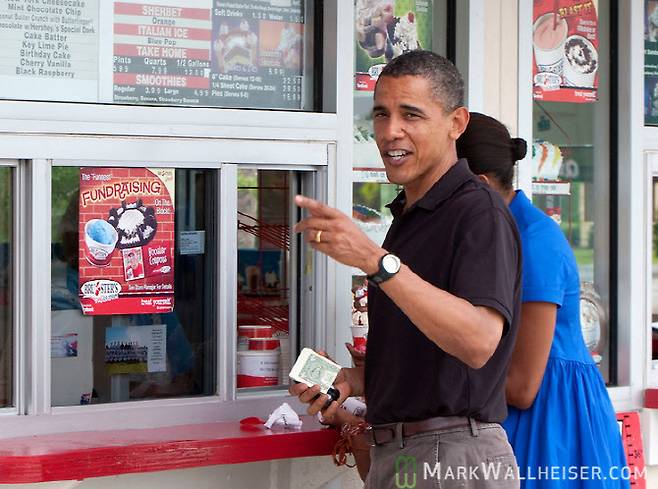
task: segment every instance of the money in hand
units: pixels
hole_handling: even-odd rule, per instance
[[[289,375],[294,380],[298,382],[304,383],[309,386],[318,385],[322,393],[327,394],[333,383],[341,368],[338,364],[320,355],[309,348],[304,348],[300,354]]]

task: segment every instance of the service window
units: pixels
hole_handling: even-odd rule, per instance
[[[216,391],[216,302],[213,298],[218,279],[214,272],[217,255],[217,222],[214,210],[217,197],[217,170],[134,167],[89,166],[83,167],[54,166],[52,170],[52,262],[51,338],[52,406],[63,406],[183,396],[215,395]]]
[[[616,384],[616,327],[611,299],[614,295],[611,273],[615,267],[615,259],[611,246],[615,239],[610,209],[616,205],[612,200],[616,179],[612,177],[616,162],[611,159],[616,143],[610,120],[611,94],[617,89],[612,82],[611,61],[616,40],[611,38],[611,2],[604,0],[588,3],[583,9],[576,9],[567,1],[535,1],[533,12],[533,140],[529,150],[532,156],[532,202],[541,208],[559,224],[573,249],[579,269],[581,284],[581,320],[585,342],[607,382]]]
[[[293,201],[294,195],[305,192],[311,172],[243,168],[238,169],[237,234],[237,356],[236,387],[242,391],[278,386],[286,386],[289,382],[288,374],[296,356],[302,316],[310,311],[300,295],[303,268],[311,273],[309,258],[301,251],[308,248],[302,243],[301,236],[291,230],[301,215]],[[308,338],[317,320],[307,326],[303,337]],[[306,261],[310,266],[302,265]]]
[[[13,214],[14,186],[13,181],[14,169],[3,165],[0,169],[0,408],[7,407],[14,405],[15,350],[14,345],[15,341],[14,322],[14,263],[15,259],[14,246],[14,223]]]

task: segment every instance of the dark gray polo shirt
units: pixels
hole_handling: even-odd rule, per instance
[[[367,421],[373,424],[420,420],[438,416],[470,416],[483,422],[500,422],[506,417],[505,382],[507,367],[513,349],[519,316],[521,273],[521,250],[518,232],[512,216],[500,196],[470,172],[466,160],[461,159],[423,197],[403,213],[405,198],[403,191],[390,205],[394,219],[383,245],[386,250],[397,255],[414,273],[435,286],[478,306],[486,306],[497,310],[505,319],[504,332],[496,351],[486,365],[479,369],[472,369],[455,357],[445,352],[423,334],[383,291],[370,284],[368,292],[369,329],[365,378],[365,392],[368,406]]]

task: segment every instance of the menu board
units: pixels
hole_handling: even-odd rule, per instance
[[[181,6],[166,6],[132,1],[114,2],[114,101],[126,103],[268,108],[270,107],[300,109],[302,100],[303,30],[304,15],[301,0],[286,2],[274,2],[270,0],[254,0],[246,2],[196,0]]]
[[[182,106],[200,106],[299,110],[304,108],[304,0],[126,0],[101,2],[97,0],[0,0],[0,98]]]
[[[46,97],[50,94],[63,93],[66,100],[72,96],[81,101],[96,101],[98,92],[98,24],[99,0],[0,0],[0,84],[3,98],[32,99]]]
[[[534,0],[533,21],[533,95],[535,100],[562,102],[585,103],[597,101],[597,94],[599,66],[599,36],[596,0]]]
[[[79,292],[83,313],[91,315],[112,314],[143,314],[172,312],[174,304],[174,220],[175,174],[173,169],[123,168],[80,168],[79,226]]]
[[[113,59],[114,79],[114,101],[119,102],[143,104],[192,105],[205,105],[209,93],[211,21],[208,1],[187,1],[184,8],[179,7],[127,2],[114,2],[114,55]]]

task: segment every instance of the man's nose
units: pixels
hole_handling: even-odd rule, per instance
[[[404,133],[404,128],[402,122],[399,118],[395,117],[389,117],[383,128],[383,136],[388,140],[395,140],[403,137]]]

